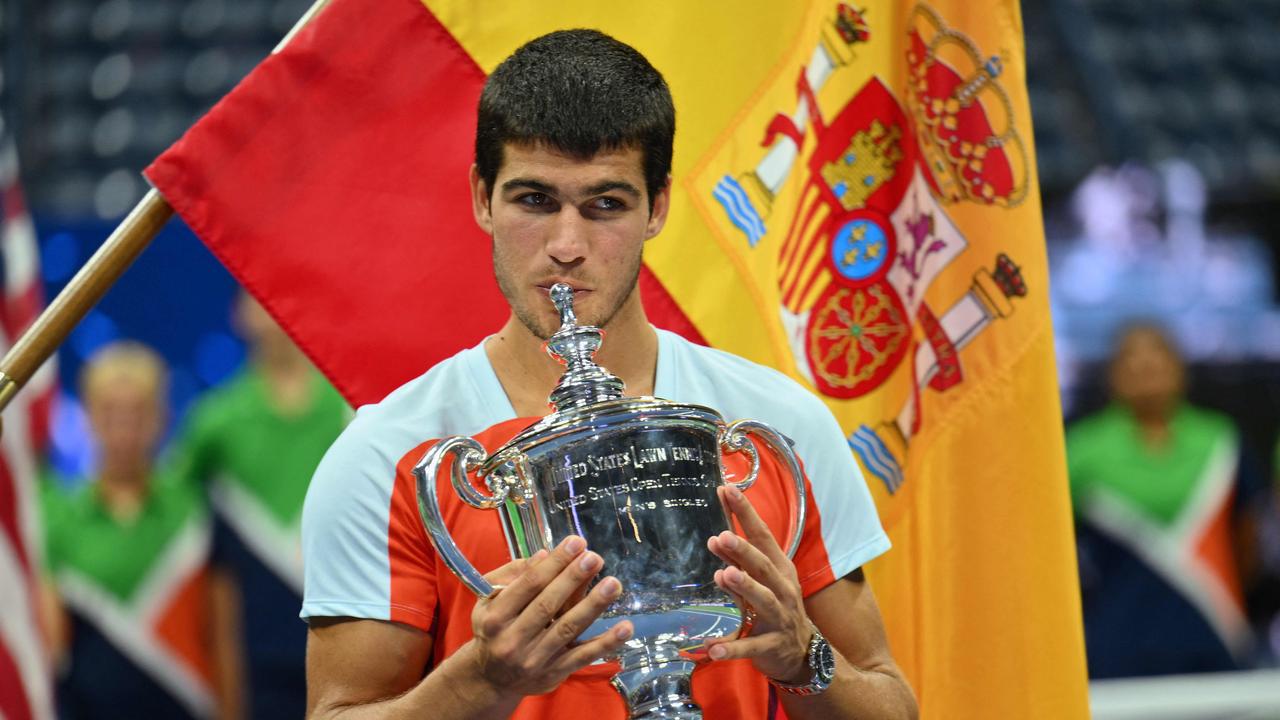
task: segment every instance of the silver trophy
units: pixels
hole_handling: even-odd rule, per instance
[[[634,719],[700,720],[703,714],[691,697],[691,672],[706,656],[701,650],[707,640],[737,635],[743,626],[743,609],[714,583],[714,572],[724,564],[706,548],[707,538],[731,528],[730,516],[715,491],[727,481],[744,491],[755,482],[761,463],[752,437],[762,441],[789,471],[796,495],[786,549],[789,558],[795,554],[804,524],[806,492],[798,461],[785,437],[767,425],[746,419],[729,424],[712,408],[651,397],[623,397],[623,382],[593,361],[603,337],[598,328],[576,324],[571,287],[557,283],[550,292],[563,324],[547,343],[547,351],[568,367],[549,399],[556,410],[517,435],[491,455],[472,437],[451,437],[434,444],[414,469],[421,518],[439,556],[464,585],[483,598],[497,592],[462,554],[442,521],[435,480],[447,465],[452,484],[464,502],[477,509],[497,509],[512,558],[528,558],[541,549],[551,550],[568,535],[579,535],[604,559],[600,577],[611,574],[621,581],[622,593],[580,637],[590,638],[625,618],[634,624],[635,634],[616,653],[621,669],[611,678]],[[726,479],[720,453],[746,453],[750,470],[741,480]],[[489,495],[474,485],[471,476],[483,481]]]

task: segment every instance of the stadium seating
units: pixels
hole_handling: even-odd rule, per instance
[[[1280,0],[1026,0],[1022,3],[1031,98],[1041,185],[1050,196],[1065,196],[1095,165],[1185,157],[1199,166],[1214,196],[1246,201],[1280,184],[1280,44],[1273,39],[1280,26]],[[105,179],[121,169],[136,173],[267,54],[310,4],[307,0],[53,0],[43,3],[18,3],[4,20],[5,74],[0,93],[10,116],[18,109],[31,127],[22,128],[23,152],[35,207],[60,214],[95,214],[94,199]],[[25,12],[20,25],[38,32],[20,32],[14,14]]]

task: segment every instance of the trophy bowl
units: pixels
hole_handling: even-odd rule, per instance
[[[622,397],[622,383],[593,362],[602,337],[599,329],[575,324],[568,286],[558,286],[551,292],[564,321],[547,349],[569,367],[551,398],[556,411],[532,425],[491,454],[475,439],[451,436],[433,445],[414,469],[420,513],[428,534],[441,559],[468,589],[485,598],[497,592],[461,553],[442,521],[435,479],[445,470],[461,499],[476,509],[497,509],[512,558],[527,558],[542,549],[551,550],[569,535],[580,535],[603,559],[602,573],[618,577],[623,592],[580,637],[591,638],[621,620],[631,620],[636,632],[617,652],[620,669],[611,680],[626,702],[631,718],[701,719],[702,715],[691,695],[691,673],[706,654],[699,652],[707,640],[738,635],[743,626],[743,608],[714,583],[714,574],[724,563],[706,548],[707,538],[733,527],[716,489],[727,482],[745,491],[755,482],[761,465],[756,438],[781,461],[794,482],[795,503],[784,549],[793,556],[804,524],[805,486],[798,462],[786,438],[763,423],[743,419],[730,425],[712,408],[649,397]],[[722,455],[746,453],[751,467],[741,480],[726,479]],[[473,485],[472,474],[489,490],[488,495]]]

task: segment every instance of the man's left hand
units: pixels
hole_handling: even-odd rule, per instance
[[[730,485],[718,489],[721,499],[741,525],[745,538],[728,530],[709,539],[707,548],[730,566],[714,573],[717,585],[737,598],[741,607],[756,613],[749,636],[732,640],[724,639],[708,641],[708,654],[714,661],[747,657],[764,676],[789,684],[804,684],[811,678],[807,655],[814,628],[805,611],[804,600],[795,566],[778,544],[770,530],[740,490]]]

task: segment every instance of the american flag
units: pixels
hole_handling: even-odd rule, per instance
[[[37,499],[37,461],[48,438],[49,410],[57,386],[53,361],[47,362],[3,412],[3,431],[0,435],[0,640],[0,718],[11,720],[43,719],[53,717],[50,673],[38,623],[40,564],[41,551]],[[6,352],[45,306],[36,238],[19,183],[17,155],[11,136],[0,132],[0,282],[4,291],[0,301],[0,352]]]

